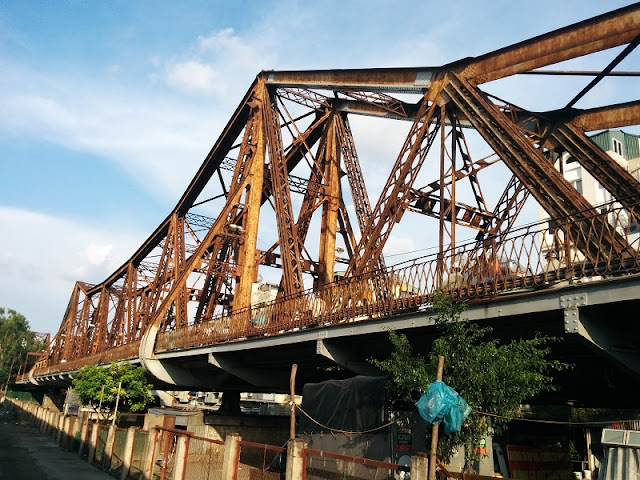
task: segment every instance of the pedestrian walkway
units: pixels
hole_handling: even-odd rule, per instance
[[[0,403],[0,480],[113,480],[113,477],[82,460],[76,453],[62,450],[50,437],[43,436],[38,430],[25,422],[13,412],[9,411],[6,403]]]

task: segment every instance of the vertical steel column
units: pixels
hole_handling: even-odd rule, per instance
[[[324,174],[324,198],[320,236],[318,281],[320,285],[333,282],[336,252],[335,253],[339,202],[341,197],[339,172],[340,154],[340,148],[337,125],[340,116],[334,114],[331,118],[327,127],[325,154],[323,158]]]
[[[245,172],[246,178],[243,224],[241,225],[242,231],[235,276],[235,289],[233,305],[234,310],[250,307],[251,301],[251,288],[257,277],[258,271],[257,256],[257,241],[259,226],[260,210],[262,201],[265,161],[265,140],[263,112],[264,104],[256,99],[251,112],[251,118],[248,123],[253,125],[251,138],[245,136],[246,148],[253,152],[249,170]]]

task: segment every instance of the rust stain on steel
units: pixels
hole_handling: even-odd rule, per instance
[[[370,89],[404,89],[418,91],[429,87],[431,76],[438,68],[425,67],[419,68],[373,69],[333,70],[289,71],[281,71],[261,72],[267,79],[267,83],[279,86],[333,87],[345,89],[349,88],[365,90]]]
[[[483,83],[530,70],[628,43],[640,34],[640,5],[636,4],[626,8],[620,9],[534,38],[496,51],[477,58],[461,68],[461,75],[477,84]]]
[[[583,111],[576,116],[571,123],[583,131],[587,132],[604,129],[608,129],[640,124],[640,101],[635,101],[622,104],[614,105]]]

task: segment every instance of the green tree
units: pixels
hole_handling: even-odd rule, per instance
[[[372,360],[373,364],[391,375],[393,392],[400,399],[415,402],[425,392],[429,384],[435,381],[439,355],[445,358],[443,381],[457,391],[474,410],[464,422],[460,433],[440,436],[438,444],[438,457],[447,463],[459,448],[465,446],[465,468],[468,472],[481,457],[476,448],[482,438],[492,433],[500,433],[512,418],[518,414],[521,405],[541,392],[555,390],[552,373],[566,369],[569,365],[548,359],[551,344],[558,339],[537,334],[534,338],[515,340],[504,344],[495,339],[486,339],[491,329],[461,318],[466,305],[453,303],[450,297],[439,291],[434,294],[433,307],[437,337],[426,357],[414,352],[406,336],[390,330],[388,335],[394,349],[388,358],[381,360]],[[488,413],[495,416],[484,415],[479,412]]]
[[[118,386],[122,381],[118,410],[135,412],[144,410],[145,406],[153,399],[149,391],[153,387],[148,382],[143,367],[136,367],[127,362],[112,364],[108,367],[92,366],[85,366],[73,375],[72,387],[79,394],[84,405],[92,404],[95,408],[101,403],[104,408],[114,409],[118,391]]]
[[[27,352],[35,352],[42,351],[45,346],[43,342],[37,338],[36,334],[30,330],[29,323],[23,315],[12,309],[0,308],[0,385],[5,385],[9,379],[12,372],[17,370],[18,366],[27,359]]]

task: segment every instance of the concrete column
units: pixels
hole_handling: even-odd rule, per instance
[[[285,480],[298,480],[306,477],[304,470],[304,454],[305,444],[302,439],[291,439],[288,444],[287,453],[287,458]]]
[[[155,456],[159,438],[160,438],[160,431],[154,428],[150,430],[143,462],[143,480],[152,480],[153,476],[153,470],[155,463]]]
[[[79,456],[82,456],[87,442],[88,433],[89,425],[89,415],[85,414],[82,418],[81,426],[80,431],[80,443],[78,451]]]
[[[94,460],[95,454],[97,447],[100,425],[99,423],[94,423],[92,428],[89,442],[87,462],[91,464]]]
[[[135,439],[137,431],[137,427],[128,427],[127,433],[123,455],[123,464],[121,473],[120,480],[126,480],[131,466],[135,444]],[[179,478],[178,476],[173,478]]]
[[[56,431],[55,438],[56,443],[60,444],[62,440],[62,433],[64,429],[64,424],[65,418],[64,414],[60,413],[58,417],[57,427]]]
[[[225,438],[225,448],[223,460],[221,480],[235,480],[237,476],[238,463],[240,452],[240,447],[239,443],[241,439],[240,435],[236,433],[232,433]]]
[[[428,480],[428,455],[424,454],[418,454],[411,457],[410,476],[411,480]]]
[[[107,437],[105,445],[105,450],[103,458],[103,467],[108,471],[111,463],[116,436],[116,426],[110,424]]]
[[[173,480],[184,480],[186,471],[186,465],[188,452],[189,442],[190,438],[185,435],[180,435],[177,439],[175,454],[175,461],[173,475]]]

